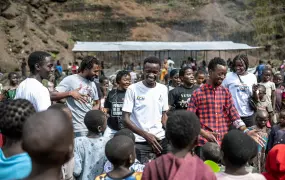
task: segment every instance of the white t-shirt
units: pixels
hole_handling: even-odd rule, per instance
[[[266,96],[265,94],[266,101],[270,102],[271,104],[271,99],[272,91],[275,91],[276,89],[275,84],[273,82],[269,81],[267,82],[261,82],[260,84],[264,85],[266,89]]]
[[[132,84],[135,83],[135,82],[137,78],[137,73],[136,73],[132,71],[131,73],[130,71],[131,80]]]
[[[234,103],[235,106],[238,112],[241,117],[246,117],[250,116],[254,114],[254,111],[250,108],[249,103],[249,97],[252,96],[252,86],[257,83],[257,79],[255,75],[251,73],[249,73],[243,76],[240,76],[241,80],[241,81],[239,79],[236,73],[232,72],[231,72],[229,73],[228,73],[222,84],[224,87],[228,88],[232,96]],[[241,83],[242,80],[243,83]]]
[[[31,102],[34,106],[36,111],[38,112],[47,110],[50,105],[51,105],[50,94],[47,88],[41,83],[37,80],[33,78],[28,78],[21,82],[16,91],[15,99],[25,99]]]
[[[217,180],[266,180],[266,178],[261,174],[253,173],[249,173],[245,175],[241,175],[237,176],[238,175],[232,175],[225,173],[218,173],[216,174]]]
[[[162,123],[161,120],[162,116],[162,112],[168,110],[168,91],[166,86],[156,82],[156,86],[153,88],[148,88],[141,81],[136,83],[129,86],[125,94],[125,98],[122,110],[126,112],[130,112],[131,114],[130,118],[133,123],[139,128],[145,131],[154,135],[161,140],[165,137],[165,132],[162,127]],[[146,140],[142,137],[136,134],[135,133],[136,138],[136,142],[145,142]]]

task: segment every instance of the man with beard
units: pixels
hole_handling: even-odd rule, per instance
[[[48,79],[51,69],[52,71],[53,64],[51,55],[49,53],[41,51],[36,51],[32,53],[31,53],[28,59],[28,65],[31,73],[29,77],[19,84],[19,85],[16,91],[15,99],[25,99],[30,101],[34,106],[37,112],[47,110],[47,109],[51,104],[50,95],[48,90],[44,85],[43,87],[42,80],[44,79]]]
[[[200,120],[201,126],[201,130],[198,147],[196,149],[196,153],[200,156],[200,147],[204,145],[207,141],[210,142],[215,142],[220,144],[224,136],[228,131],[231,124],[232,124],[238,129],[248,134],[258,143],[263,147],[264,146],[264,142],[263,138],[258,135],[255,130],[250,131],[245,125],[245,124],[241,119],[235,107],[229,90],[221,85],[227,73],[227,64],[223,59],[219,58],[215,58],[210,61],[208,66],[209,72],[209,78],[206,84],[205,84],[198,89],[193,92],[190,102],[188,106],[188,110],[196,113]]]
[[[59,84],[55,89],[56,91],[51,93],[51,100],[56,101],[61,99],[66,98],[67,107],[68,106],[72,113],[72,117],[74,130],[74,136],[79,137],[87,135],[88,130],[84,123],[84,118],[86,113],[93,109],[99,104],[98,99],[98,94],[96,86],[94,82],[94,78],[99,72],[99,61],[95,57],[91,56],[86,56],[82,61],[79,69],[79,73],[68,76],[62,80]]]
[[[193,71],[191,67],[186,66],[179,70],[179,76],[182,82],[182,85],[176,87],[172,90],[170,91],[168,96],[169,98],[169,104],[170,106],[173,110],[184,109],[186,110],[188,106],[188,103],[194,90],[195,90],[200,87],[199,86],[194,84],[194,75]]]
[[[129,86],[126,93],[124,102],[122,110],[123,112],[123,119],[124,125],[135,133],[136,139],[136,150],[137,158],[141,163],[145,163],[159,155],[167,153],[167,141],[165,138],[165,132],[162,125],[166,123],[166,112],[168,109],[168,97],[167,95],[168,91],[166,86],[156,82],[158,77],[160,73],[161,65],[161,61],[156,57],[149,57],[144,60],[144,64],[143,69],[144,80],[136,83]]]

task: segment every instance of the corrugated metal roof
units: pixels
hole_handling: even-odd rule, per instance
[[[135,41],[113,42],[83,42],[77,41],[74,46],[75,47],[71,50],[76,52],[81,51],[154,51],[177,50],[185,50],[202,51],[207,50],[211,51],[224,50],[245,50],[261,48],[262,47],[253,47],[246,44],[239,43],[235,43],[231,41],[209,41],[201,42],[203,41],[187,42],[145,42]]]

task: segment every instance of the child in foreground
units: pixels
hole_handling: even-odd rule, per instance
[[[105,145],[109,138],[104,137],[102,135],[106,128],[107,124],[107,117],[102,111],[98,110],[92,110],[85,114],[84,122],[88,130],[87,136],[83,137],[79,137],[75,138],[74,155],[74,160],[75,164],[73,174],[77,180],[94,180],[96,176],[102,174],[104,169],[104,165],[106,162],[105,154],[104,153],[105,149]]]
[[[144,170],[142,178],[144,180],[172,180],[176,179],[191,180],[214,180],[216,179],[215,175],[207,165],[205,165],[203,161],[196,156],[192,156],[191,152],[194,147],[200,133],[200,122],[197,116],[193,113],[188,111],[179,110],[176,111],[168,118],[166,126],[166,136],[170,143],[172,148],[172,152],[165,155],[163,155],[147,164]]]
[[[66,114],[60,111],[54,110],[48,110],[41,112],[37,113],[29,118],[24,125],[23,134],[23,141],[22,145],[24,150],[29,154],[32,160],[32,171],[27,180],[60,180],[61,168],[63,164],[69,161],[72,156],[73,150],[73,127],[71,122]]]
[[[263,173],[267,180],[284,180],[285,178],[285,144],[281,144],[274,146],[269,152],[267,157],[266,166],[266,172]]]
[[[216,175],[218,180],[230,180],[234,179],[245,180],[265,180],[264,176],[260,174],[250,173],[246,171],[246,165],[250,160],[256,156],[257,150],[257,145],[256,143],[251,137],[244,133],[238,130],[232,130],[227,134],[225,135],[223,140],[222,141],[221,150],[223,155],[222,159],[225,164],[225,172],[217,173]]]
[[[61,180],[72,180],[73,178],[74,159],[72,155],[72,158],[66,163],[62,166],[62,175]],[[48,109],[53,110],[61,111],[65,113],[67,113],[66,114],[71,122],[72,122],[72,113],[69,108],[64,104],[59,103],[51,105]]]
[[[271,128],[266,127],[266,124],[269,120],[269,115],[267,111],[262,110],[258,110],[256,114],[255,123],[257,124],[253,126],[248,128],[248,129],[252,130],[256,130],[260,136],[264,139],[265,143],[265,146],[263,147],[262,148],[259,144],[258,147],[258,151],[257,155],[254,159],[253,161],[254,167],[258,173],[264,172],[265,168],[266,154],[265,155],[268,138],[268,136],[270,129]]]
[[[141,172],[135,172],[132,170],[130,170],[130,166],[134,163],[136,156],[135,149],[135,145],[134,141],[130,138],[124,135],[120,135],[113,138],[106,144],[106,148],[105,152],[106,156],[111,163],[113,164],[114,168],[113,170],[106,174],[101,175],[96,178],[95,180],[140,180],[141,178]]]
[[[16,99],[18,100],[13,100],[9,101],[5,104],[0,104],[0,128],[2,133],[6,138],[6,142],[0,150],[0,180],[21,179],[26,178],[30,173],[32,169],[32,164],[30,156],[23,150],[22,145],[22,133],[24,124],[29,117],[35,113],[35,110],[33,106],[29,101],[21,99]]]
[[[132,131],[126,128],[125,128],[123,129],[122,129],[115,134],[114,137],[122,135],[126,136],[132,139],[135,144],[135,137]],[[130,165],[130,170],[132,170],[136,172],[143,172],[143,168],[144,170],[145,165],[141,164],[136,158],[134,164]],[[107,174],[108,173],[113,170],[113,165],[109,162],[111,161],[107,161],[104,167],[104,170]]]
[[[267,152],[271,150],[275,145],[280,144],[285,144],[285,110],[282,110],[280,113],[279,119],[279,123],[271,128],[271,131],[268,139]]]
[[[203,159],[205,164],[209,165],[212,170],[216,173],[221,171],[221,157],[220,148],[218,144],[213,142],[207,142],[204,146],[203,145],[201,149],[202,151],[202,159]]]

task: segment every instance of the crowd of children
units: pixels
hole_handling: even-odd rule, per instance
[[[138,101],[146,100],[144,96],[136,93],[135,89],[130,90],[131,76],[129,72],[124,70],[119,72],[112,83],[117,85],[110,89],[108,78],[102,77],[98,80],[102,96],[93,92],[96,99],[100,104],[98,108],[90,102],[90,108],[82,110],[81,115],[83,119],[84,132],[75,132],[74,115],[82,105],[70,107],[71,102],[80,104],[69,92],[67,96],[67,105],[59,103],[53,103],[48,108],[39,110],[30,101],[20,98],[14,99],[15,95],[12,93],[18,88],[17,73],[9,74],[10,84],[9,88],[5,88],[5,103],[0,103],[0,130],[6,140],[0,150],[0,180],[20,179],[75,180],[172,180],[180,179],[195,180],[230,180],[234,179],[249,180],[261,180],[268,179],[285,180],[285,97],[282,74],[278,73],[273,75],[271,69],[265,67],[262,71],[259,84],[252,84],[252,100],[255,106],[253,120],[244,132],[234,128],[220,138],[216,138],[212,131],[213,141],[201,145],[198,154],[197,147],[202,129],[206,128],[199,118],[199,114],[187,110],[192,94],[204,86],[208,77],[208,72],[185,65],[180,70],[174,69],[169,73],[170,83],[166,87],[161,85],[162,90],[168,91],[168,101],[169,110],[163,110],[161,121],[159,122],[165,131],[165,139],[159,139],[149,133],[145,136],[140,135],[151,139],[144,142],[137,142],[138,135],[124,121],[125,113],[123,107],[127,92],[130,100],[133,93]],[[92,85],[95,90],[96,86],[93,82],[93,77],[98,69],[94,60],[90,56],[87,61],[91,62],[92,66],[80,67],[80,75],[67,76],[69,79],[74,77]],[[60,92],[65,94],[69,86],[75,88],[71,92],[77,93],[76,81],[65,79],[55,88],[59,91],[54,93],[51,99],[59,99]],[[154,155],[146,160],[140,157],[150,140],[154,142],[151,146],[147,146]],[[234,64],[247,67],[247,61],[244,56],[237,56]],[[152,58],[149,62],[149,71],[155,71],[156,60]],[[262,139],[262,143],[257,143],[248,133],[255,133]],[[244,84],[238,73],[243,68],[232,71],[237,74],[236,82]],[[150,83],[154,80],[152,72],[147,72],[146,77]],[[139,108],[152,107],[152,104],[145,104]],[[159,96],[158,101],[162,104],[167,101],[160,100],[164,97]],[[168,116],[167,120],[163,119],[165,111]],[[138,146],[142,146],[142,151],[138,152]],[[74,95],[80,100],[79,93]],[[214,71],[213,66],[208,69]],[[138,103],[133,99],[133,104]],[[142,91],[140,86],[138,91]]]

